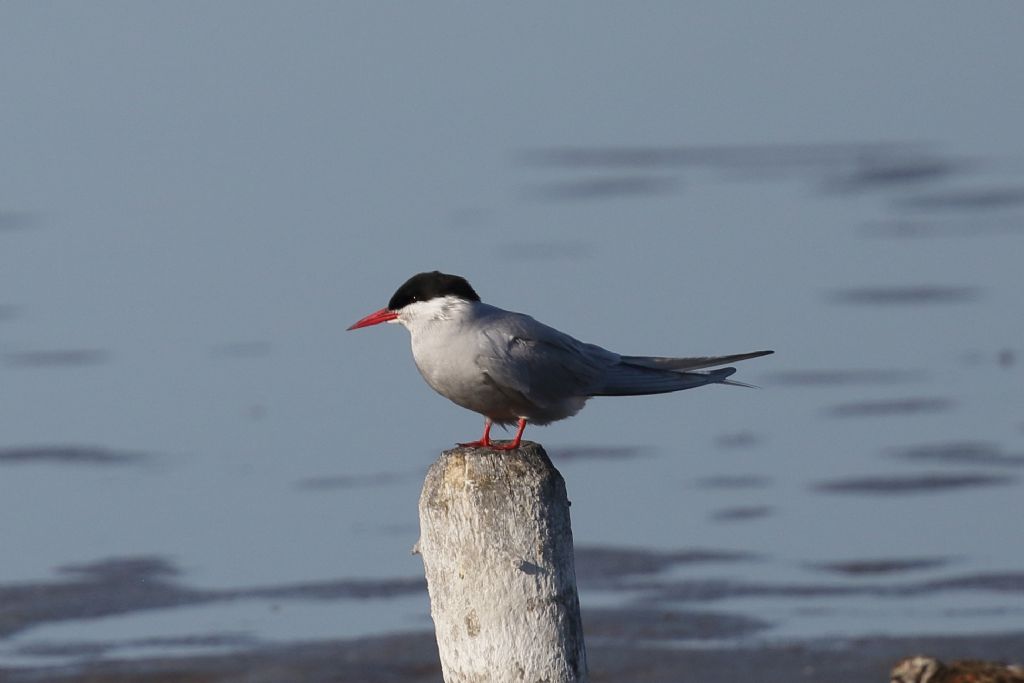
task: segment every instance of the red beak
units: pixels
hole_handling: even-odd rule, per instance
[[[373,313],[361,319],[347,328],[347,331],[391,321],[397,319],[398,313],[385,308]]]

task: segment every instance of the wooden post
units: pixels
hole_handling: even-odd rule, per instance
[[[588,676],[575,576],[569,508],[564,481],[540,445],[525,441],[517,451],[458,448],[443,452],[427,473],[419,505],[421,536],[417,545],[424,564],[443,675],[445,683],[584,683]]]

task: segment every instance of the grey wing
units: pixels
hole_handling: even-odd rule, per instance
[[[733,384],[749,386],[726,379],[737,371],[731,367],[721,368],[707,372],[680,372],[654,369],[623,363],[612,368],[607,372],[600,388],[593,395],[608,396],[643,395],[674,392],[716,383]]]
[[[633,356],[621,356],[621,362],[606,373],[604,384],[598,393],[602,395],[628,395],[672,392],[717,383],[744,386],[752,386],[728,379],[736,370],[731,367],[720,368],[706,372],[693,372],[702,368],[708,368],[771,354],[774,351],[759,351],[747,353],[719,356],[690,357],[686,358]]]
[[[584,343],[522,314],[507,313],[498,324],[488,326],[486,350],[476,357],[477,366],[496,384],[514,390],[538,405],[557,403],[569,397],[586,397],[594,395],[608,369],[618,363],[618,355],[595,345]]]
[[[660,370],[683,371],[714,367],[733,363],[743,360],[750,359],[772,354],[775,351],[768,350],[721,356],[686,357],[686,358],[669,357],[621,356],[622,362],[631,365]]]

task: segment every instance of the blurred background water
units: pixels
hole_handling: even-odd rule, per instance
[[[414,371],[405,331],[390,326],[346,334],[345,326],[382,305],[410,274],[434,268],[467,276],[484,299],[626,354],[701,355],[774,348],[778,355],[745,363],[737,377],[762,391],[715,387],[668,396],[594,400],[576,419],[526,433],[544,444],[568,481],[585,606],[673,605],[759,619],[764,626],[722,639],[1009,631],[1024,627],[1022,310],[1024,234],[1024,8],[1019,3],[707,4],[467,6],[463,4],[8,2],[0,4],[0,582],[0,663],[184,653],[430,628],[420,560],[411,554],[421,476],[440,450],[478,435],[482,420],[433,394]]]

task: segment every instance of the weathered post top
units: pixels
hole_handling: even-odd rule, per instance
[[[443,452],[427,473],[419,505],[421,535],[418,548],[423,559],[445,683],[536,683],[578,683],[586,680],[586,661],[575,576],[569,508],[564,481],[539,443],[524,442],[518,450],[504,451],[476,448],[458,448]]]

